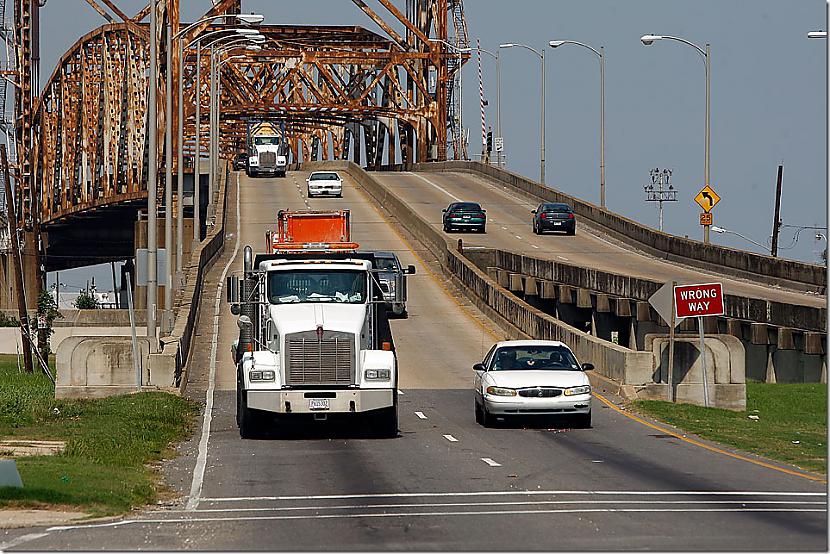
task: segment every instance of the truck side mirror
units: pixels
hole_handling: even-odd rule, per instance
[[[408,265],[403,271],[404,274],[413,275],[416,273],[416,269],[414,265]]]

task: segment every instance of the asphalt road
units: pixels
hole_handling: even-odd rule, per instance
[[[567,236],[561,233],[547,233],[538,237],[532,233],[532,211],[538,204],[518,194],[495,185],[494,181],[474,174],[445,172],[397,173],[373,173],[375,177],[403,200],[417,213],[442,232],[442,209],[454,201],[478,201],[487,212],[487,233],[454,232],[447,234],[453,238],[463,238],[465,244],[492,247],[581,266],[598,268],[609,272],[661,281],[676,280],[681,283],[723,282],[725,293],[817,307],[826,307],[826,297],[762,285],[665,261],[643,253],[606,235],[584,219],[577,219],[577,232],[575,236]]]
[[[623,411],[594,399],[593,429],[570,429],[567,421],[513,422],[488,430],[473,422],[472,366],[499,336],[469,305],[450,294],[431,263],[406,244],[347,180],[343,199],[304,199],[304,174],[290,174],[286,180],[240,180],[241,242],[260,247],[278,208],[351,208],[354,236],[362,247],[397,251],[404,264],[415,263],[419,274],[410,277],[409,319],[392,321],[400,366],[400,437],[380,440],[347,423],[308,426],[286,435],[242,441],[235,425],[234,372],[228,349],[237,332],[234,318],[222,301],[217,317],[215,359],[212,363],[216,285],[233,252],[236,194],[229,196],[229,247],[206,281],[188,393],[207,404],[205,423],[165,471],[168,482],[185,496],[179,501],[137,512],[115,522],[18,531],[5,539],[6,548],[34,550],[513,550],[827,550],[827,501],[825,484],[788,468],[737,459],[726,452],[702,448],[637,421]],[[239,272],[242,260],[238,257],[230,266]]]

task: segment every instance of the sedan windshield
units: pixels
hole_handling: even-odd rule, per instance
[[[341,270],[310,271],[275,271],[270,273],[268,279],[268,291],[269,299],[272,304],[321,302],[362,303],[366,300],[367,281],[365,273],[359,271]]]
[[[576,359],[568,348],[561,346],[530,346],[502,347],[495,354],[491,370],[581,370]]]
[[[389,258],[377,257],[375,260],[375,268],[379,270],[390,271],[396,271],[398,268],[394,258]]]
[[[339,178],[336,173],[316,173],[311,175],[310,180],[314,181],[323,180],[338,180]]]

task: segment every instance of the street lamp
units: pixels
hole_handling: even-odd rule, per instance
[[[643,35],[640,40],[645,45],[650,45],[659,40],[671,40],[683,43],[692,47],[700,53],[703,57],[705,69],[705,84],[706,88],[705,95],[705,185],[710,186],[710,132],[711,110],[710,106],[711,62],[710,47],[709,43],[705,43],[705,50],[693,43],[683,38],[665,35]],[[709,235],[710,225],[704,225],[704,243],[709,243]]]
[[[770,246],[761,244],[737,232],[733,231],[720,227],[712,225],[711,227],[711,231],[721,234],[732,234],[737,236],[765,250]]]
[[[508,43],[499,45],[499,48],[508,48],[519,47],[524,48],[534,53],[540,58],[541,64],[541,107],[540,124],[541,128],[540,161],[540,183],[545,184],[545,66],[544,47],[541,52],[527,45],[515,43]]]
[[[501,85],[500,78],[500,49],[495,53],[481,47],[477,47],[473,50],[487,54],[493,58],[496,62],[497,80],[497,113],[496,132],[498,137],[501,137],[501,119],[500,96]],[[502,153],[501,151],[497,151],[497,166],[501,167],[501,161]]]
[[[460,48],[452,44],[445,40],[437,38],[429,38],[430,42],[436,42],[441,43],[458,53],[458,74],[459,78],[458,109],[458,117],[459,137],[456,155],[456,159],[463,159],[462,153],[464,149],[462,146],[464,140],[463,119],[463,90],[462,53],[471,51],[471,48]]]
[[[604,47],[600,47],[599,51],[584,43],[570,40],[552,40],[548,42],[552,48],[556,48],[562,45],[571,44],[586,48],[591,51],[598,57],[600,66],[600,124],[601,130],[600,135],[600,204],[602,208],[606,208],[605,191],[605,159],[604,155],[605,151],[605,66]]]

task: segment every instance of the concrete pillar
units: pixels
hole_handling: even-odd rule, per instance
[[[487,275],[493,280],[497,282],[498,282],[498,268],[496,267],[487,267],[486,270]]]
[[[559,302],[563,304],[573,304],[574,301],[573,296],[573,288],[569,286],[565,285],[559,285],[559,295],[558,293]]]
[[[596,337],[600,336],[598,334],[596,316],[596,312],[592,310],[591,313],[591,335],[595,337]]]
[[[499,285],[507,289],[509,285],[509,271],[501,269],[497,269],[497,281]]]
[[[822,359],[822,367],[821,372],[820,383],[825,384],[827,383],[827,370],[826,359]]]
[[[795,343],[793,329],[789,328],[778,328],[777,333],[777,348],[780,350],[791,350],[795,349]]]
[[[824,354],[824,341],[821,333],[815,332],[805,332],[804,350],[806,354]]]
[[[524,292],[525,296],[538,296],[538,289],[537,282],[536,278],[532,277],[525,277],[524,288]]]
[[[632,350],[638,350],[635,321],[637,321],[633,317],[629,319],[630,332],[629,333],[629,341],[628,348]]]
[[[591,297],[591,291],[587,289],[579,288],[577,291],[577,307],[590,309],[593,308],[593,305]]]
[[[729,318],[731,319],[727,319],[727,334],[734,336],[740,339],[744,338],[743,337],[742,328],[742,322],[739,320]]]
[[[647,302],[637,301],[636,306],[636,318],[638,322],[647,322],[652,320],[650,312],[651,308],[650,304]]]
[[[608,295],[604,294],[597,294],[596,299],[596,311],[600,313],[611,313],[610,303]]]
[[[512,292],[523,292],[522,276],[521,274],[513,273],[509,273],[509,290]]]
[[[773,349],[768,347],[767,350],[767,367],[766,371],[765,382],[770,383],[776,383],[775,369],[774,364]]]
[[[765,345],[769,344],[768,325],[763,323],[751,323],[750,329],[751,331],[751,340],[750,338],[752,344]]]
[[[616,298],[614,304],[614,313],[619,317],[631,317],[632,313],[631,308],[631,300],[624,298]]]
[[[557,287],[555,283],[551,281],[545,280],[538,280],[539,283],[541,283],[540,297],[544,299],[556,299],[556,291]]]

